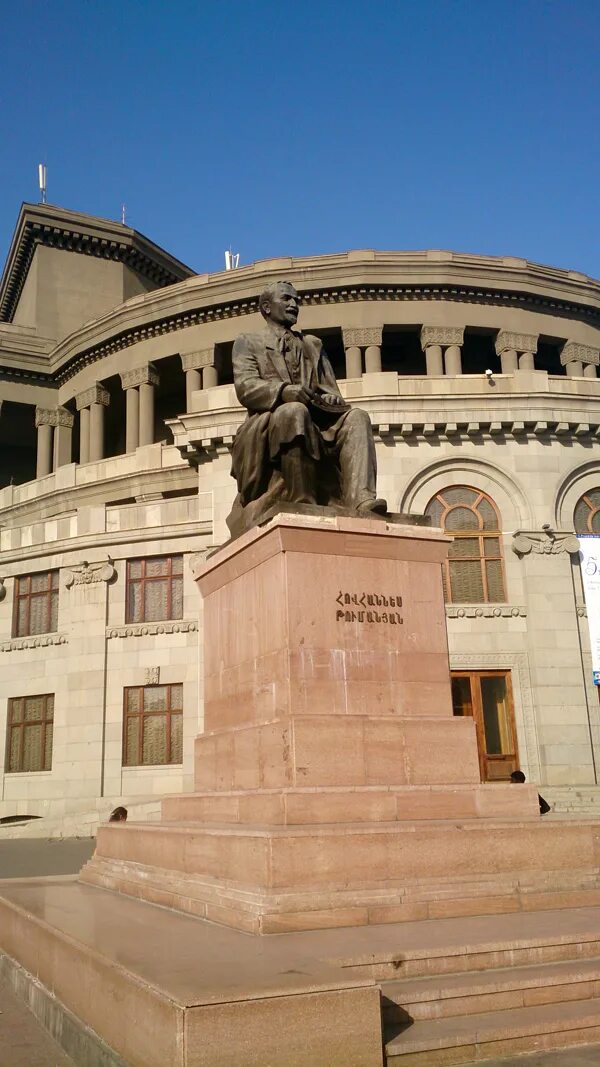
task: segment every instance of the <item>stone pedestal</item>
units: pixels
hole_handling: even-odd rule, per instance
[[[81,874],[83,880],[256,933],[427,918],[433,905],[447,915],[515,910],[526,893],[555,902],[556,894],[573,887],[573,869],[595,869],[594,848],[577,840],[572,828],[540,825],[535,787],[480,783],[474,722],[452,715],[441,569],[450,540],[438,530],[374,520],[285,514],[231,542],[208,560],[197,579],[204,600],[205,731],[195,742],[196,793],[164,799],[162,824],[100,827],[95,856]]]

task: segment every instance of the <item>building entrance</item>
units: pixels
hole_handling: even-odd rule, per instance
[[[470,716],[474,719],[476,727],[481,775],[483,781],[508,781],[511,773],[519,767],[516,738],[510,671],[456,671],[451,673],[453,709],[455,715]]]

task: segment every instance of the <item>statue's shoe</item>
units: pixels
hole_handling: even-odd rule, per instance
[[[388,510],[387,501],[382,498],[372,498],[362,502],[357,508],[357,514],[367,516],[373,513],[382,514],[386,514]]]

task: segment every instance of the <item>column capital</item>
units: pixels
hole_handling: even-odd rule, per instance
[[[72,428],[74,424],[74,417],[66,408],[60,407],[53,409],[45,409],[36,407],[35,416],[35,426],[48,425],[54,427],[60,426]]]
[[[181,358],[183,371],[195,370],[214,365],[215,354],[214,353],[214,346],[203,350],[182,353],[180,357]]]
[[[150,384],[156,386],[159,384],[159,376],[157,371],[153,364],[150,363],[144,366],[125,371],[120,375],[123,389],[125,390],[145,384]]]
[[[507,351],[514,351],[518,353],[522,353],[527,352],[536,353],[538,344],[539,335],[529,335],[500,330],[497,335],[495,343],[495,349],[498,356]]]
[[[564,346],[560,355],[560,361],[563,366],[574,361],[580,361],[585,364],[593,364],[598,365],[600,362],[600,350],[590,346],[581,344],[571,341],[567,341]]]
[[[342,327],[342,335],[344,348],[353,347],[381,346],[382,342],[382,336],[383,326],[370,326],[372,327],[348,328]]]
[[[423,352],[428,346],[435,345],[446,347],[453,345],[462,346],[464,338],[464,327],[436,326],[422,325],[420,337]]]
[[[76,407],[78,411],[89,406],[94,403],[98,403],[108,407],[110,400],[110,396],[107,390],[102,387],[99,382],[76,396]]]

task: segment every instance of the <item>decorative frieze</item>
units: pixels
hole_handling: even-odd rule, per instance
[[[442,347],[455,346],[462,346],[464,338],[464,327],[423,326],[421,330],[420,338],[423,351],[429,346],[434,345],[438,345]]]
[[[512,551],[520,557],[530,553],[539,554],[558,554],[562,553],[579,554],[579,545],[577,535],[570,533],[563,533],[544,529],[540,531],[516,531],[513,536]]]
[[[74,417],[66,408],[60,407],[53,409],[45,409],[36,407],[35,416],[35,426],[38,427],[44,425],[48,425],[52,427],[63,426],[61,427],[72,428],[74,424]]]
[[[197,623],[193,621],[180,620],[176,621],[168,620],[154,623],[134,623],[123,626],[107,628],[106,635],[108,639],[149,636],[178,633],[189,633],[197,631]]]
[[[117,575],[112,561],[109,557],[107,561],[90,565],[86,560],[79,565],[66,570],[65,585],[68,588],[74,585],[87,585],[102,582],[109,582]]]
[[[563,366],[574,361],[579,361],[585,364],[590,364],[599,365],[600,361],[600,350],[596,348],[571,341],[567,341],[562,350],[560,357],[560,361]]]
[[[499,604],[488,604],[446,604],[445,608],[446,618],[507,618],[526,617],[527,611],[525,607],[521,605]]]
[[[67,644],[68,639],[66,634],[53,633],[19,638],[15,638],[0,644],[0,652],[8,652],[26,649],[36,648]]]
[[[518,353],[523,353],[528,352],[535,353],[537,350],[539,335],[530,335],[512,332],[504,330],[500,330],[495,341],[495,349],[498,356],[507,351],[514,351]]]
[[[357,347],[380,346],[382,343],[382,326],[377,326],[373,327],[351,328],[342,328],[343,345],[345,349],[351,347]]]
[[[181,358],[183,371],[196,370],[201,369],[205,367],[214,365],[215,354],[214,353],[214,346],[200,351],[189,352],[181,354]]]
[[[107,390],[102,387],[99,383],[95,383],[92,387],[79,394],[76,398],[76,406],[78,411],[84,408],[87,408],[96,403],[106,406],[108,406],[110,401],[110,395]]]
[[[146,384],[158,386],[160,378],[157,371],[153,364],[149,363],[147,365],[129,370],[124,372],[120,375],[122,384],[124,390]]]

